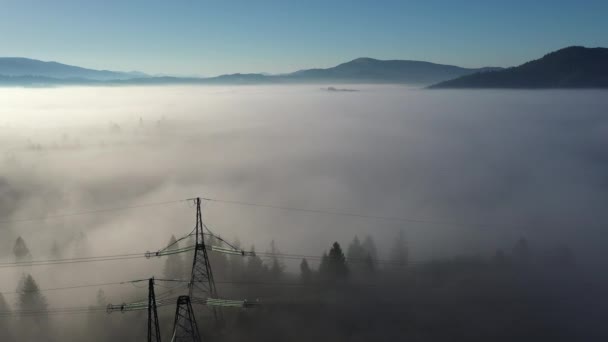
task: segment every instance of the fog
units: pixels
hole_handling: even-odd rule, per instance
[[[59,244],[64,257],[136,253],[163,248],[171,235],[182,236],[194,227],[194,207],[188,202],[39,220],[28,219],[191,198],[197,196],[298,208],[345,212],[367,216],[398,217],[407,220],[387,220],[204,202],[203,219],[215,233],[231,241],[237,239],[245,249],[254,244],[258,251],[268,250],[272,239],[283,253],[320,256],[336,240],[345,247],[355,237],[374,236],[382,260],[388,258],[388,249],[400,230],[404,230],[412,261],[424,261],[461,255],[493,256],[497,249],[509,250],[519,238],[525,238],[540,255],[557,246],[569,246],[582,266],[606,263],[608,183],[608,99],[606,91],[543,90],[539,91],[435,91],[400,86],[348,85],[357,92],[328,92],[315,85],[289,86],[187,87],[114,87],[0,88],[0,259],[10,263],[16,237],[23,237],[35,261],[49,259],[53,242]],[[0,292],[15,291],[22,272],[32,273],[42,288],[128,280],[161,275],[163,260],[137,260],[81,265],[36,266],[0,269]],[[44,293],[51,306],[91,305],[98,288],[86,288],[68,292]],[[141,289],[121,286],[104,290],[110,302],[120,303]],[[288,271],[297,272],[299,260],[284,260]],[[6,294],[7,303],[15,300]]]

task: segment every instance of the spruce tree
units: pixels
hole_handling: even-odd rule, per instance
[[[26,311],[34,310],[35,311],[43,311],[47,309],[47,302],[45,297],[40,293],[39,286],[30,274],[26,274],[28,275],[24,275],[17,290],[19,294],[18,299],[18,306],[19,310]]]
[[[16,240],[13,249],[13,253],[17,261],[26,261],[32,258],[29,250],[25,242],[21,236],[19,236]]]
[[[349,272],[348,268],[346,264],[346,258],[338,242],[334,242],[328,254],[324,254],[321,263],[320,268],[320,272],[322,277],[327,280],[332,280],[343,279],[347,277]]]
[[[369,235],[368,234],[362,244],[363,247],[367,253],[371,258],[374,262],[378,260],[378,256],[377,249],[373,238]]]
[[[267,267],[263,263],[261,258],[255,254],[255,247],[256,246],[252,245],[250,251],[252,256],[247,259],[246,269],[245,274],[247,280],[254,281],[258,281],[262,280],[268,271]]]
[[[13,329],[13,325],[10,320],[2,319],[0,321],[0,341],[9,341],[13,340],[12,329]],[[12,311],[10,307],[1,292],[0,294],[0,312],[5,313]]]
[[[275,242],[276,241],[272,240],[270,246],[271,248],[270,252],[272,255],[272,259],[270,268],[270,272],[273,279],[277,280],[281,278],[282,274],[283,274],[284,266],[280,260],[279,259],[277,254],[280,254],[280,252],[276,246]]]
[[[300,272],[301,270],[300,276],[301,282],[306,284],[311,282],[312,278],[312,270],[311,270],[307,261],[304,257],[300,264]]]

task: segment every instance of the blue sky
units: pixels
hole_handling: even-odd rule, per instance
[[[253,0],[241,1],[169,1],[107,0],[103,1],[69,0],[0,0],[0,56],[20,56],[97,68],[189,75],[212,75],[236,72],[286,72],[304,68],[332,66],[362,56],[384,59],[415,59],[469,67],[517,65],[556,49],[571,45],[599,46],[608,47],[608,1],[562,1],[558,0],[500,1],[433,1],[355,1],[328,0],[276,1]]]

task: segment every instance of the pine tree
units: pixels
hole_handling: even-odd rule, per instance
[[[18,304],[19,310],[23,310],[28,311],[28,310],[43,311],[47,309],[47,305],[46,298],[40,293],[39,286],[30,274],[26,274],[28,275],[24,275],[17,290],[19,294],[18,300]]]
[[[29,250],[21,236],[19,236],[16,240],[13,249],[13,253],[17,261],[26,261],[32,258]]]
[[[270,246],[271,248],[270,252],[272,255],[272,259],[270,268],[270,272],[273,279],[277,280],[281,278],[283,273],[284,267],[284,266],[280,260],[279,261],[278,255],[280,252],[276,246],[275,242],[276,241],[272,240]]]
[[[370,235],[367,235],[362,245],[365,250],[374,262],[378,260],[378,256],[377,249],[375,243]]]
[[[268,271],[267,267],[263,263],[261,258],[255,254],[255,247],[256,246],[252,245],[250,251],[252,256],[247,259],[245,274],[247,280],[254,281],[259,281],[264,278]]]
[[[324,254],[321,262],[320,271],[322,278],[330,280],[343,279],[347,277],[349,272],[348,268],[346,264],[346,258],[338,242],[334,242],[330,251],[328,255]]]
[[[349,263],[353,263],[362,262],[367,257],[367,253],[361,244],[357,236],[356,235],[352,242],[349,246],[347,252],[347,259]]]
[[[321,261],[319,267],[319,273],[323,278],[327,278],[328,277],[330,272],[329,257],[327,253],[328,252],[324,252],[321,258]]]
[[[9,320],[0,320],[0,340],[4,341],[5,340],[9,341],[13,340],[12,331],[12,325]],[[6,301],[1,292],[0,294],[0,312],[6,313],[11,311],[11,309],[9,305]]]
[[[300,269],[301,273],[300,276],[301,282],[306,284],[311,282],[312,280],[312,270],[311,270],[307,261],[304,257],[300,264]]]

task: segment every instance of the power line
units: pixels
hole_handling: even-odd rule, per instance
[[[19,223],[26,222],[43,221],[51,219],[56,219],[70,217],[87,215],[118,211],[149,207],[157,206],[161,206],[183,202],[188,200],[186,198],[181,200],[173,200],[160,202],[156,202],[144,203],[133,205],[127,206],[106,208],[87,210],[69,213],[39,217],[28,218],[8,219],[0,220],[0,223]]]
[[[11,294],[23,294],[28,293],[45,292],[54,291],[69,290],[82,288],[99,287],[117,285],[123,285],[131,282],[107,282],[105,283],[89,284],[81,285],[77,285],[61,287],[49,288],[45,288],[32,291],[9,291],[11,292],[6,291],[0,292],[0,294],[4,295]]]
[[[97,262],[119,260],[125,260],[142,258],[146,258],[145,253],[133,253],[129,254],[110,255],[104,256],[86,257],[78,258],[56,259],[47,260],[25,261],[16,262],[8,263],[0,263],[0,268],[24,267],[33,266],[55,265],[60,264],[86,263],[91,262]]]
[[[208,197],[201,197],[201,200],[232,205],[255,207],[288,211],[292,211],[322,215],[339,216],[363,219],[399,222],[418,223],[440,225],[489,227],[499,224],[506,225],[502,223],[465,222],[452,220],[439,220],[423,218],[416,218],[401,216],[392,216],[372,215],[362,214],[338,210],[332,210],[305,208],[284,206],[264,203],[224,199]],[[127,210],[148,207],[168,205],[188,201],[194,200],[194,198],[186,198],[188,199],[171,200],[159,202],[142,203],[129,206],[105,208],[80,211],[76,212],[40,217],[9,219],[0,220],[0,223],[15,223],[41,221],[70,217],[104,213],[109,212]]]
[[[16,317],[23,318],[27,317],[44,316],[64,315],[83,314],[107,313],[107,307],[103,306],[90,306],[88,307],[67,307],[42,310],[21,310],[0,312],[0,318],[5,318]],[[158,301],[158,307],[167,307],[170,305],[175,303],[176,298],[170,298],[162,301]]]
[[[219,199],[219,198],[200,197],[203,201],[214,202],[233,205],[243,206],[256,207],[289,211],[293,211],[323,215],[340,216],[364,219],[375,220],[399,222],[418,223],[440,225],[463,226],[469,226],[486,227],[495,226],[495,224],[455,221],[429,219],[423,218],[413,218],[401,216],[386,216],[361,214],[343,211],[339,211],[319,209],[292,207],[261,203],[244,201]]]
[[[338,216],[372,220],[409,223],[417,223],[448,226],[475,227],[494,227],[498,225],[511,227],[512,228],[522,230],[529,228],[524,226],[515,226],[507,223],[499,222],[466,222],[454,220],[440,220],[429,218],[419,218],[400,216],[392,216],[372,215],[362,214],[339,210],[316,209],[284,206],[271,204],[247,201],[233,200],[209,197],[199,197],[205,201],[233,205],[264,208],[277,210],[292,211],[321,215]],[[16,223],[42,221],[61,218],[79,216],[134,209],[141,208],[174,204],[182,202],[194,200],[196,198],[185,198],[187,199],[172,200],[157,202],[144,203],[127,206],[85,210],[76,212],[40,217],[9,219],[0,220],[0,224],[5,223]]]
[[[76,258],[28,261],[13,262],[11,263],[0,263],[0,268],[9,268],[20,267],[39,266],[80,263],[99,262],[148,258],[150,257],[149,252],[144,253],[137,253],[101,256]],[[293,259],[298,260],[304,258],[315,260],[322,260],[324,256],[299,254],[273,253],[256,252],[255,254],[245,254],[244,257],[253,257],[257,256],[262,257],[274,257],[282,259]],[[374,264],[379,264],[403,266],[401,263],[389,260],[373,259],[351,259],[346,262],[355,263],[369,263],[370,261]],[[193,248],[183,248],[175,253],[182,253],[190,251]],[[159,254],[157,257],[164,256]]]

